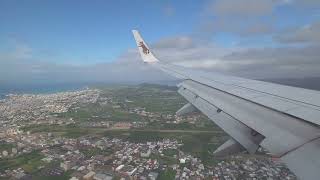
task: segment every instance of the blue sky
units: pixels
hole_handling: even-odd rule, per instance
[[[210,1],[147,1],[143,0],[131,1],[122,0],[118,1],[79,1],[72,0],[70,1],[50,1],[36,0],[26,1],[4,0],[0,2],[0,14],[1,20],[0,37],[2,42],[1,49],[4,50],[8,49],[11,44],[6,42],[13,38],[20,43],[25,43],[32,48],[38,57],[45,61],[52,61],[77,64],[114,61],[123,51],[134,46],[131,35],[130,30],[137,27],[152,43],[162,37],[173,36],[180,34],[191,34],[198,30],[204,20],[211,18],[214,24],[214,17],[206,17],[205,12],[206,6],[209,6]],[[276,27],[282,28],[311,23],[316,16],[305,15],[303,11],[284,6],[275,9],[272,17],[265,16],[259,19],[267,23],[274,21]],[[234,42],[241,41],[246,42],[246,45],[253,45],[266,46],[270,45],[270,36],[266,36],[245,38],[226,32],[222,31],[216,33],[209,38],[218,43],[224,46],[230,46]]]
[[[151,41],[155,41],[160,37],[184,33],[189,33],[192,29],[192,24],[194,24],[201,8],[201,3],[189,3],[165,1],[148,1],[138,0],[133,2],[123,0],[115,1],[81,1],[30,1],[0,1],[0,18],[1,25],[0,32],[1,42],[6,42],[10,38],[14,38],[27,44],[38,52],[40,57],[50,60],[68,63],[69,61],[73,63],[92,63],[97,62],[112,61],[124,51],[130,47],[134,47],[131,32],[133,28],[141,29],[144,33]],[[175,15],[170,15],[170,8],[174,8]],[[2,44],[2,49],[8,48],[6,46],[11,44]],[[175,12],[181,9],[181,13]]]
[[[173,0],[155,1],[139,0],[131,1],[127,0],[109,1],[95,0],[91,1],[33,0],[26,1],[10,0],[1,0],[0,5],[0,74],[4,77],[0,81],[18,81],[22,75],[26,80],[41,79],[48,81],[57,77],[55,73],[66,74],[70,71],[82,73],[83,69],[77,69],[76,65],[84,68],[88,76],[97,77],[89,73],[97,71],[96,64],[103,64],[115,73],[116,64],[134,60],[138,58],[131,32],[132,29],[138,29],[160,57],[167,59],[172,59],[175,64],[215,71],[230,72],[237,75],[267,77],[274,75],[281,77],[304,76],[317,76],[315,63],[318,59],[316,54],[320,40],[320,0],[306,0],[302,1],[294,0],[201,0],[197,1],[181,0]],[[295,72],[295,67],[304,67],[301,74]],[[265,72],[256,71],[257,67],[261,67]],[[146,76],[137,74],[136,79]],[[107,76],[116,76],[116,74],[103,74]],[[134,72],[127,68],[124,72]],[[299,53],[294,57],[292,52]]]

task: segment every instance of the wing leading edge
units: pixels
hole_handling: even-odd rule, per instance
[[[250,153],[255,153],[259,146],[263,147],[276,156],[281,158],[296,175],[302,179],[317,179],[320,175],[319,169],[320,169],[320,154],[320,92],[316,91],[241,78],[197,71],[161,62],[152,53],[138,32],[134,30],[133,33],[143,61],[171,75],[183,80],[179,85],[178,92],[190,102],[190,103],[177,112],[187,112],[191,109],[196,108],[206,115],[232,137],[231,139],[217,149],[215,155],[224,155],[245,149]]]

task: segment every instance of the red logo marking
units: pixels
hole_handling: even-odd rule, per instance
[[[148,54],[151,52],[149,50],[142,41],[140,42],[139,43],[139,48],[140,46],[143,50],[143,53],[147,55]]]

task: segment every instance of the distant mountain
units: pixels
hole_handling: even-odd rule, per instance
[[[170,84],[172,83],[168,84],[152,83],[153,84],[149,83],[143,83],[138,85],[140,86],[138,87],[143,88],[155,88],[165,90],[177,90],[178,88],[174,85]]]
[[[62,91],[67,91],[81,89],[88,86],[91,87],[104,86],[109,85],[107,86],[114,85],[111,83],[83,83],[79,84],[57,84],[35,85],[16,85],[0,84],[0,99],[5,97],[6,94],[13,93],[51,93]],[[258,80],[269,82],[286,85],[316,90],[320,91],[320,77],[308,77],[304,78],[290,78],[268,79],[260,79]],[[180,81],[176,81],[159,81],[155,82],[141,83],[140,86],[144,86],[149,87],[161,85],[156,88],[172,89],[173,90],[177,88],[176,86]],[[136,85],[139,83],[121,83],[124,85]]]
[[[303,88],[308,89],[316,90],[320,91],[320,77],[306,77],[302,78],[283,78],[265,79],[257,79],[257,80],[274,83],[291,86]],[[171,86],[176,86],[180,81],[160,81],[162,82],[157,82],[143,83],[141,84],[157,84]]]

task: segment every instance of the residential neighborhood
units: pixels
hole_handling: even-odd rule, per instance
[[[262,152],[256,155],[250,155],[245,152],[224,158],[213,157],[212,151],[222,143],[227,136],[200,113],[194,113],[183,117],[177,116],[170,111],[166,111],[161,105],[158,109],[147,108],[156,105],[154,101],[148,106],[138,106],[133,103],[139,103],[145,96],[137,95],[121,98],[119,90],[86,89],[77,91],[48,94],[11,94],[0,101],[1,120],[0,143],[0,178],[19,179],[45,179],[49,177],[74,180],[89,179],[101,180],[122,179],[148,179],[152,180],[159,179],[248,179],[285,179],[290,180],[296,178],[280,160]],[[143,87],[146,92],[145,97],[152,98],[170,99],[179,106],[183,104],[173,90],[161,91]],[[152,95],[161,92],[160,96]],[[164,101],[158,103],[167,103],[168,99]]]

